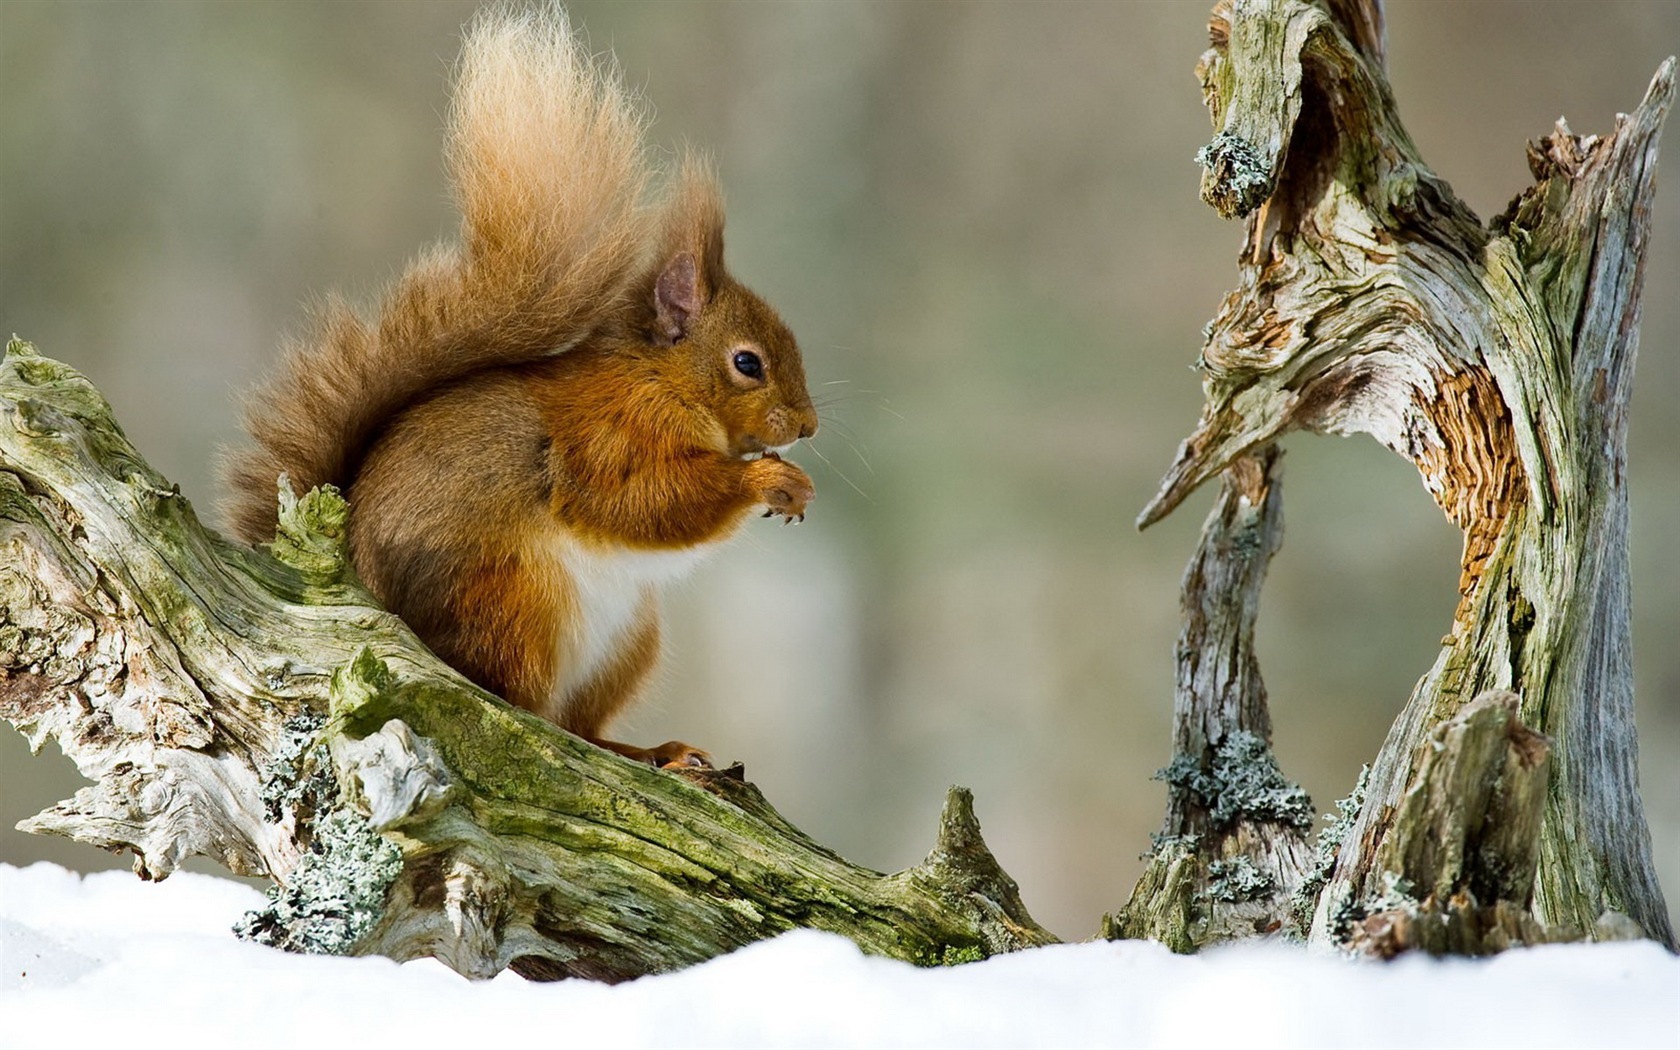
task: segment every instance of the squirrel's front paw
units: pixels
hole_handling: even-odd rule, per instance
[[[766,507],[765,517],[781,515],[785,523],[796,520],[802,521],[808,504],[815,498],[814,486],[808,475],[797,465],[783,460],[775,452],[766,452],[763,457],[749,464],[749,482],[756,499]]]

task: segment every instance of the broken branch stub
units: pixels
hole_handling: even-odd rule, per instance
[[[1488,692],[1434,730],[1396,809],[1392,829],[1382,840],[1375,865],[1384,878],[1382,894],[1371,906],[1330,916],[1336,938],[1362,952],[1386,958],[1415,947],[1436,954],[1487,955],[1515,944],[1577,939],[1583,931],[1547,929],[1530,914],[1550,767],[1550,741],[1522,725],[1517,715],[1518,697],[1510,692]]]
[[[982,840],[967,792],[953,789],[932,855],[919,866],[890,876],[853,866],[790,826],[737,771],[662,772],[605,752],[485,693],[439,662],[355,581],[343,557],[343,502],[325,489],[282,501],[282,535],[270,554],[233,545],[202,527],[185,499],[142,461],[86,378],[14,341],[0,366],[0,712],[38,747],[52,737],[93,784],[22,826],[134,853],[137,872],[161,879],[194,854],[276,881],[269,905],[240,924],[243,936],[292,950],[438,958],[467,976],[486,977],[508,967],[535,978],[578,976],[614,980],[677,968],[798,926],[845,934],[870,953],[931,965],[964,961],[1055,940],[1033,921]]]
[[[1314,916],[1313,938],[1346,945],[1362,920],[1385,910],[1418,828],[1440,814],[1399,805],[1422,771],[1434,734],[1490,689],[1515,694],[1518,720],[1551,741],[1549,779],[1536,836],[1532,917],[1510,937],[1600,935],[1625,914],[1651,938],[1675,945],[1654,869],[1637,784],[1629,626],[1625,442],[1645,244],[1659,131],[1674,95],[1674,59],[1662,64],[1640,106],[1603,137],[1577,137],[1564,125],[1528,148],[1536,182],[1485,228],[1423,161],[1398,120],[1383,67],[1380,6],[1357,0],[1231,0],[1214,8],[1210,48],[1199,68],[1217,136],[1205,159],[1218,159],[1221,136],[1237,136],[1256,149],[1253,169],[1207,163],[1203,193],[1222,213],[1247,215],[1239,283],[1210,325],[1200,360],[1207,404],[1139,523],[1157,521],[1204,481],[1291,430],[1370,435],[1417,466],[1427,490],[1464,535],[1460,600],[1438,661],[1416,687],[1371,768],[1365,800],[1343,842]],[[1500,881],[1502,908],[1524,910],[1530,895]]]

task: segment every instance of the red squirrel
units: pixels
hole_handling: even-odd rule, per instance
[[[797,343],[777,313],[724,268],[722,196],[711,168],[689,155],[664,182],[645,145],[646,115],[615,74],[588,57],[557,8],[482,13],[467,29],[448,120],[446,156],[463,220],[461,243],[424,253],[393,286],[370,321],[335,299],[247,404],[245,421],[254,445],[227,458],[227,519],[236,535],[254,545],[274,538],[277,478],[285,473],[300,492],[330,482],[348,495],[350,561],[369,589],[443,659],[483,687],[601,746],[656,766],[708,765],[706,752],[675,740],[651,749],[606,740],[605,728],[642,688],[659,654],[659,586],[681,576],[756,510],[800,521],[815,491],[807,473],[777,453],[818,429]]]

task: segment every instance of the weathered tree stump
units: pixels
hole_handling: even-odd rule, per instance
[[[1191,828],[1175,767],[1206,776],[1214,766],[1208,743],[1266,724],[1249,645],[1252,615],[1233,592],[1226,621],[1198,636],[1201,581],[1264,569],[1248,546],[1219,538],[1257,456],[1290,430],[1369,435],[1417,465],[1427,489],[1464,535],[1459,605],[1437,662],[1418,684],[1316,870],[1299,880],[1313,940],[1387,956],[1411,948],[1472,954],[1545,939],[1622,936],[1631,931],[1676,946],[1653,867],[1637,783],[1629,619],[1625,445],[1645,246],[1660,125],[1675,94],[1673,58],[1659,69],[1643,102],[1607,136],[1576,136],[1563,123],[1527,151],[1536,182],[1484,227],[1423,162],[1398,119],[1384,71],[1382,9],[1374,0],[1228,0],[1215,7],[1199,75],[1217,134],[1201,154],[1203,198],[1226,217],[1246,217],[1239,287],[1224,300],[1200,356],[1207,405],[1139,523],[1158,521],[1204,481],[1224,473],[1226,487],[1186,581],[1184,644],[1200,647],[1191,663],[1245,665],[1220,677],[1181,675],[1168,833]],[[1291,840],[1275,825],[1262,842],[1217,841],[1188,848],[1192,871],[1241,856],[1287,880],[1274,843]],[[1158,932],[1163,921],[1135,922],[1151,895],[1140,892],[1110,932]],[[1203,892],[1201,942],[1234,933]],[[1227,695],[1237,679],[1253,679],[1249,705],[1231,705]],[[1281,911],[1253,917],[1261,930],[1288,919]],[[1160,855],[1144,879],[1164,880]]]
[[[794,829],[735,771],[661,772],[594,747],[481,691],[438,661],[354,580],[343,554],[345,504],[329,491],[286,500],[272,553],[235,546],[202,527],[181,493],[149,468],[123,436],[103,399],[81,375],[13,340],[0,367],[0,712],[38,746],[52,737],[94,784],[21,826],[133,853],[142,877],[164,878],[187,856],[206,855],[239,874],[271,876],[273,903],[241,924],[244,936],[295,950],[437,957],[463,974],[484,978],[508,966],[530,976],[618,979],[680,967],[798,926],[845,934],[869,952],[928,965],[966,961],[1054,940],[1027,915],[1014,884],[984,847],[966,790],[949,793],[934,849],[921,865],[889,876],[851,865]]]

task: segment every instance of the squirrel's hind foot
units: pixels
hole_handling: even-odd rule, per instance
[[[646,748],[598,738],[587,738],[589,742],[628,758],[660,768],[670,769],[691,768],[712,769],[714,765],[708,752],[679,741],[670,741],[653,748]]]

